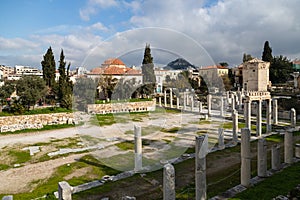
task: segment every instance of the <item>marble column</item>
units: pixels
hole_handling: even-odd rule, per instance
[[[183,97],[183,110],[186,110],[186,103],[187,105],[186,98],[186,94],[187,96],[186,92],[182,93],[184,94]]]
[[[286,132],[284,136],[284,162],[289,164],[293,163],[293,132]]]
[[[262,100],[258,100],[257,105],[257,109],[256,124],[256,136],[260,137],[262,134]]]
[[[167,92],[165,88],[164,95],[164,106],[167,107]]]
[[[238,134],[237,136],[238,130],[238,113],[235,109],[233,112],[233,120],[232,118],[233,122],[233,137],[232,135],[233,139],[233,143],[236,144],[237,144],[238,140]]]
[[[134,128],[134,132],[135,148],[135,164],[134,171],[138,172],[138,171],[142,170],[142,143],[141,130],[141,126],[136,126],[135,124]]]
[[[224,113],[224,100],[222,96],[220,99],[220,116],[223,117]]]
[[[246,113],[245,117],[246,127],[247,129],[248,127],[251,132],[251,101],[246,101],[245,104],[246,108],[246,112],[245,115]]]
[[[168,164],[167,163],[164,167],[163,185],[163,200],[175,200],[176,196],[175,187],[175,170],[173,166],[174,165]]]
[[[224,129],[223,128],[219,128],[218,131],[218,149],[223,150],[221,149],[225,149],[224,138]]]
[[[231,94],[231,111],[235,110],[236,105],[234,104],[236,104],[235,95],[233,94]]]
[[[173,95],[172,88],[170,88],[170,108],[173,108]]]
[[[273,99],[272,103],[273,101],[273,124],[277,125],[278,123],[278,100],[277,99]]]
[[[203,102],[199,101],[199,113],[203,112],[202,111],[202,103]]]
[[[208,115],[210,116],[211,115],[211,111],[212,97],[209,93],[207,96],[207,103]]]
[[[272,169],[275,170],[279,170],[280,168],[280,145],[278,144],[274,144],[272,147],[272,153],[271,151],[272,157]]]
[[[293,107],[291,110],[291,125],[292,127],[296,127],[296,111]]]
[[[180,100],[177,96],[176,102],[176,106],[178,110],[180,107],[180,101],[179,103]]]
[[[196,200],[206,200],[207,196],[206,191],[207,193],[206,176],[206,157],[208,150],[208,139],[207,135],[202,135],[200,136],[196,136],[195,155],[195,186],[196,196]]]
[[[241,131],[241,185],[248,187],[250,186],[251,172],[251,162],[250,143],[250,130],[247,128],[243,128]]]
[[[159,98],[159,106],[162,106],[162,103],[160,95]]]
[[[191,101],[191,111],[193,111],[194,107],[194,100],[192,95],[190,99]]]
[[[267,144],[265,139],[264,138],[260,138],[258,139],[258,143],[257,164],[258,176],[261,177],[266,177],[267,175]]]
[[[67,183],[69,182],[63,181],[61,182],[59,182],[58,185],[58,194],[59,198],[57,199],[62,200],[72,200],[72,187]]]
[[[267,105],[266,114],[266,118],[267,122],[266,123],[266,131],[267,133],[271,133],[272,131],[272,100],[270,99],[268,100],[267,101]]]

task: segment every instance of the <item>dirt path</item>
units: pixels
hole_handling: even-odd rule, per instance
[[[73,155],[66,157],[55,159],[43,162],[33,164],[29,164],[23,167],[11,169],[4,171],[0,171],[0,193],[5,194],[13,194],[25,192],[29,192],[28,191],[30,187],[27,186],[34,181],[41,180],[45,180],[49,178],[55,170],[59,166],[70,163],[75,162],[75,159],[87,154],[88,153],[80,154]]]

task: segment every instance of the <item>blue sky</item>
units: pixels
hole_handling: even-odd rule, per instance
[[[297,9],[300,5],[299,0],[254,0],[250,1],[232,0],[166,0],[162,1],[152,0],[20,0],[1,0],[0,25],[0,64],[9,65],[27,65],[38,67],[48,47],[51,46],[55,54],[55,59],[58,60],[61,49],[65,51],[66,61],[71,62],[73,67],[84,66],[90,68],[101,65],[104,60],[111,57],[121,57],[125,60],[127,65],[140,65],[145,44],[150,43],[153,50],[154,60],[158,65],[164,65],[176,55],[186,58],[190,62],[198,66],[207,65],[220,62],[228,62],[232,67],[241,63],[243,53],[247,53],[260,58],[264,42],[268,40],[273,50],[273,55],[283,55],[291,59],[300,58],[300,22]]]

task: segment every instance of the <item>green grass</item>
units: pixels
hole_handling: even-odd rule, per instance
[[[299,184],[300,175],[299,170],[300,172],[300,164],[299,162],[289,167],[284,169],[283,171],[276,174],[259,183],[254,187],[252,187],[241,193],[236,195],[234,199],[257,199],[258,196],[259,198],[260,199],[264,199],[268,200],[273,198],[279,195],[285,195],[289,192]]]
[[[47,107],[49,108],[44,108],[31,110],[27,111],[24,112],[23,115],[29,115],[42,114],[59,113],[64,113],[64,112],[68,113],[72,112],[72,110],[64,109],[66,108],[54,107]],[[2,111],[4,112],[0,112],[0,117],[3,116],[12,116],[16,115],[8,112]]]
[[[31,158],[30,154],[29,153],[29,152],[24,151],[10,150],[8,154],[9,156],[13,157],[14,162],[12,163],[15,164],[19,164],[24,163],[30,160]]]
[[[134,143],[132,142],[120,142],[122,143],[118,143],[114,145],[116,146],[122,150],[126,151],[129,150],[134,150]]]
[[[0,164],[0,171],[3,170],[9,169],[11,167],[8,165],[4,164]]]
[[[173,127],[169,129],[162,128],[161,130],[162,132],[171,133],[177,133],[180,129],[180,127]]]
[[[14,200],[34,199],[48,194],[50,199],[53,192],[58,190],[58,185],[57,187],[58,182],[65,180],[64,177],[69,174],[70,174],[76,170],[86,167],[92,167],[92,173],[100,179],[104,175],[108,174],[109,175],[113,175],[119,172],[103,165],[97,160],[91,156],[88,155],[81,158],[79,162],[72,163],[68,166],[69,165],[63,165],[57,168],[50,178],[46,180],[36,180],[30,183],[33,186],[37,186],[30,192],[28,192],[14,195]],[[75,177],[67,181],[72,186],[74,186],[88,182],[94,180],[85,175],[80,177]],[[0,194],[0,197],[6,195],[4,194]]]

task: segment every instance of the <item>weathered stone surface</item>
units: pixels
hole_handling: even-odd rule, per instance
[[[272,169],[275,170],[279,170],[280,168],[280,145],[278,144],[274,144],[272,147],[272,153],[271,151],[272,157]]]
[[[72,187],[67,183],[69,182],[63,181],[58,183],[58,188],[59,200],[72,200]]]
[[[101,104],[88,104],[87,107],[88,113],[104,114],[111,113],[133,112],[137,112],[154,111],[155,109],[156,104],[156,100],[154,99],[151,101],[133,102],[129,102]],[[165,101],[165,105],[166,107],[166,103]]]
[[[134,129],[134,133],[135,149],[135,166],[134,171],[138,172],[138,171],[142,170],[142,145],[141,130],[141,126],[136,126],[135,124]]]
[[[13,200],[13,196],[11,195],[6,195],[8,196],[4,196],[3,195],[2,200]]]
[[[207,193],[206,195],[207,190],[206,177],[206,156],[208,152],[208,139],[207,135],[201,135],[203,136],[198,136],[196,137],[195,154],[195,177],[196,189],[195,187],[196,193],[196,199],[199,200],[205,200],[207,197]]]
[[[66,124],[71,122],[74,123],[74,117],[73,113],[55,113],[51,114],[46,114],[28,115],[24,115],[10,116],[0,117],[0,132],[4,132],[20,130],[27,129],[39,129],[41,128],[45,125]]]
[[[265,139],[263,138],[259,138],[258,143],[258,151],[257,155],[258,163],[257,162],[258,176],[261,177],[266,177],[267,175],[267,144]]]
[[[286,132],[284,136],[284,162],[290,164],[293,162],[293,132]]]
[[[243,128],[241,132],[241,185],[248,187],[250,186],[251,172],[251,161],[250,142],[250,130],[247,128]]]
[[[167,163],[164,167],[163,185],[163,199],[166,200],[175,200],[176,196],[175,187],[175,170],[173,166],[174,165],[168,164]]]

